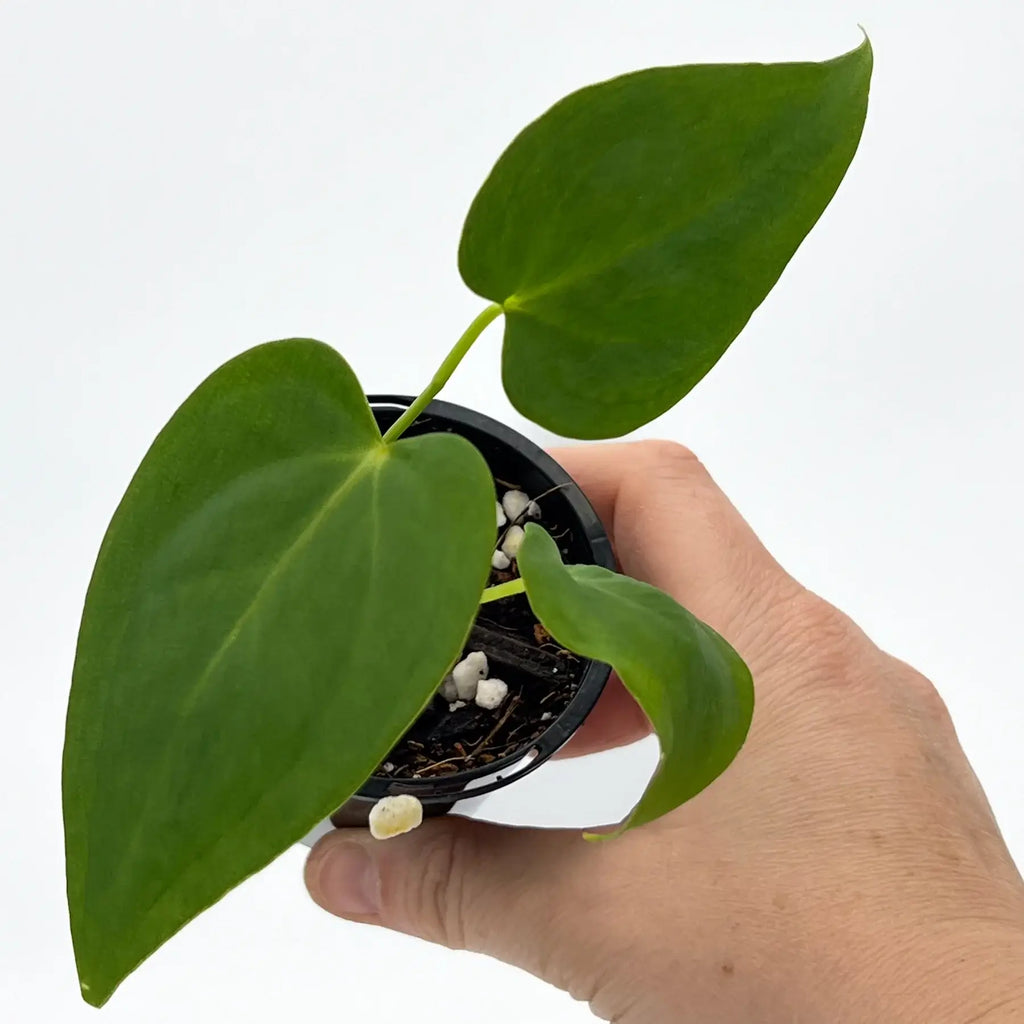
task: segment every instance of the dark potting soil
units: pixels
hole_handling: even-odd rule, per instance
[[[488,711],[471,702],[451,712],[449,702],[438,694],[373,774],[385,778],[439,778],[527,753],[533,742],[557,720],[577,691],[587,662],[557,644],[535,617],[524,594],[483,604],[461,657],[481,649],[488,657],[489,677],[503,680],[508,686],[508,696],[498,708]],[[556,540],[565,558],[571,536],[570,528],[553,517],[542,496],[538,497],[541,519],[527,520],[525,515],[517,522],[539,522]],[[506,571],[491,570],[489,585],[496,585],[519,577],[516,561]],[[498,480],[498,500],[506,490],[521,488]],[[500,542],[511,522],[496,531],[496,547]]]

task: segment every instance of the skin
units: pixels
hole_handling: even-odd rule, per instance
[[[429,821],[411,834],[380,844],[358,829],[325,836],[308,858],[305,880],[314,899],[332,914],[499,957],[587,1000],[596,1017],[625,1024],[835,1024],[898,1021],[902,1024],[995,1024],[1024,1020],[1024,887],[935,687],[915,670],[878,649],[848,617],[801,586],[778,565],[691,452],[665,441],[566,449],[555,454],[585,490],[611,533],[623,571],[662,588],[729,639],[751,667],[758,694],[750,739],[730,769],[708,789],[672,814],[612,842],[588,843],[575,831],[516,829],[451,818]],[[578,755],[632,742],[649,732],[647,720],[615,679],[567,752]]]

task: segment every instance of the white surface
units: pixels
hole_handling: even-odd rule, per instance
[[[95,1019],[78,998],[63,903],[58,771],[63,715],[80,604],[102,529],[149,440],[188,391],[221,361],[260,340],[305,333],[341,347],[369,389],[414,392],[482,303],[464,289],[454,267],[460,220],[485,172],[518,128],[570,89],[639,66],[706,60],[827,58],[858,43],[858,21],[869,29],[878,55],[872,107],[862,149],[837,199],[739,342],[691,398],[644,433],[680,438],[696,449],[785,565],[854,616],[885,646],[930,674],[946,698],[1016,856],[1024,860],[1021,504],[1022,61],[1024,20],[1018,0],[808,0],[780,2],[390,2],[52,2],[9,0],[0,6],[0,625],[0,821],[0,1002],[6,1019],[32,1024]],[[589,1020],[570,998],[494,962],[331,920],[305,899],[296,849],[198,919],[125,984],[105,1012],[109,1022],[343,1020],[404,1020],[414,997],[421,1024],[476,1017],[492,1024]],[[652,765],[650,745],[580,764],[552,766],[487,801],[486,811],[511,820],[581,824],[625,810]],[[491,328],[445,394],[519,423],[498,389],[498,329]]]

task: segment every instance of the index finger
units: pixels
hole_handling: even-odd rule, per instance
[[[767,631],[763,609],[781,594],[802,589],[784,573],[693,453],[672,442],[633,442],[557,449],[551,453],[579,484],[608,530],[623,572],[661,588],[731,641],[753,663],[758,661]],[[561,755],[570,757],[626,745],[650,733],[649,721],[614,673],[603,695]]]
[[[799,588],[765,549],[756,535],[692,452],[673,442],[647,441],[561,448],[551,452],[583,489],[609,532],[623,572],[662,589],[719,632],[735,629],[738,621],[778,594],[780,587]]]

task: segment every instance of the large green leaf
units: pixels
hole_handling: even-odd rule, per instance
[[[610,664],[649,719],[662,747],[659,765],[644,794],[618,832],[646,823],[668,812],[703,790],[727,768],[744,743],[752,717],[754,700],[752,680],[745,663],[723,638],[655,587],[597,566],[563,566],[556,544],[537,524],[529,525],[517,558],[531,608],[557,642],[583,656]]]
[[[503,383],[512,402],[525,416],[562,435],[587,438],[620,436],[661,414],[686,394],[717,361],[776,282],[791,256],[831,199],[857,148],[866,109],[873,54],[866,40],[857,50],[825,63],[690,66],[644,70],[583,89],[562,100],[520,134],[501,157],[472,204],[463,231],[459,256],[461,275],[472,290],[506,308]]]
[[[159,435],[133,479],[104,539],[86,601],[68,715],[63,775],[68,892],[75,949],[84,998],[99,1006],[136,965],[192,917],[292,844],[356,790],[421,709],[462,646],[486,581],[494,535],[493,484],[484,460],[466,440],[445,433],[384,444],[354,375],[338,354],[316,341],[292,340],[257,347],[224,365],[198,388]]]

